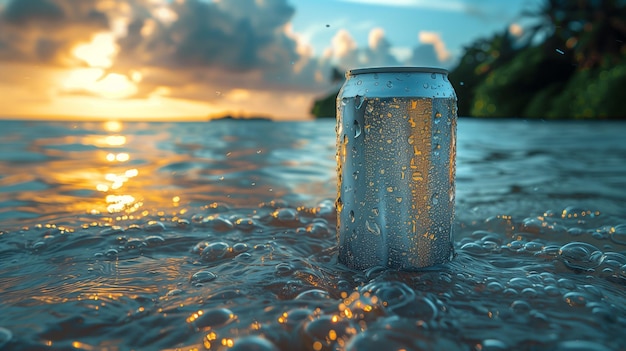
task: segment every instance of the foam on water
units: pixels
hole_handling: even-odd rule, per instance
[[[0,350],[202,349],[229,350],[506,350],[510,349],[595,350],[621,350],[626,322],[626,242],[624,238],[626,219],[623,215],[624,191],[614,186],[625,167],[613,160],[625,155],[624,147],[605,157],[603,169],[569,175],[583,165],[596,163],[595,156],[567,163],[560,158],[576,150],[571,146],[537,154],[532,143],[525,152],[507,145],[507,135],[498,140],[469,139],[459,124],[458,220],[454,223],[456,256],[451,263],[411,273],[375,267],[365,271],[353,271],[337,263],[333,171],[334,137],[331,124],[319,124],[332,132],[326,137],[303,135],[261,146],[246,131],[209,123],[222,146],[195,139],[192,126],[179,125],[189,136],[178,146],[161,135],[166,127],[137,128],[127,139],[156,138],[161,145],[152,149],[144,145],[116,151],[129,153],[139,176],[126,181],[120,191],[144,202],[136,211],[132,202],[123,212],[90,211],[106,200],[90,189],[98,184],[54,177],[70,164],[69,175],[81,171],[79,164],[102,149],[82,148],[58,166],[59,159],[29,143],[24,146],[48,156],[23,163],[32,180],[46,185],[14,191],[16,161],[1,161],[3,204],[16,197],[35,205],[32,219],[26,206],[0,212]],[[317,154],[286,150],[305,141]],[[580,178],[591,177],[597,180],[580,189]],[[271,124],[271,129],[296,130],[293,126]],[[61,135],[82,133],[59,127]],[[91,161],[83,169],[97,169],[98,161]],[[564,163],[549,169],[545,163]],[[614,148],[610,136],[606,147]],[[521,134],[526,128],[515,124]]]

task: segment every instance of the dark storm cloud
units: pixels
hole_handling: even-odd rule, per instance
[[[12,0],[4,8],[0,9],[0,60],[6,61],[31,62],[49,64],[70,64],[71,57],[69,51],[78,42],[88,42],[94,33],[109,29],[109,22],[106,14],[96,10],[97,0]]]
[[[265,69],[286,64],[298,58],[295,52],[295,42],[286,36],[281,29],[290,19],[294,10],[283,1],[272,1],[256,2],[252,0],[231,0],[218,3],[209,3],[196,0],[172,3],[171,9],[178,19],[169,25],[155,21],[153,17],[136,16],[129,26],[127,36],[118,42],[121,47],[120,59],[128,63],[152,65],[162,67],[182,68],[205,67],[212,66],[237,71],[244,71],[257,68]]]
[[[144,69],[145,73],[140,94],[148,94],[150,90],[159,86],[219,85],[224,90],[231,88],[283,89],[289,85],[298,89],[314,89],[319,87],[314,78],[317,71],[321,69],[318,61],[299,52],[297,40],[287,29],[295,9],[285,0],[234,0],[211,2],[196,0],[176,1],[167,7],[175,19],[170,22],[159,20],[149,8],[149,2],[137,0],[133,3],[133,11],[126,35],[118,41],[120,51],[111,70],[126,74],[130,70]],[[173,92],[173,96],[198,98],[193,92],[180,89]]]

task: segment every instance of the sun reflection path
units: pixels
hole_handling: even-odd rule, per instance
[[[129,194],[119,193],[110,193],[114,191],[121,190],[129,180],[139,175],[139,170],[135,168],[131,168],[120,172],[108,172],[104,174],[104,181],[96,184],[96,190],[101,192],[106,193],[105,200],[107,212],[112,214],[121,212],[132,213],[143,207],[143,202],[137,200],[135,196]],[[112,147],[122,147],[128,142],[125,136],[117,134],[122,131],[123,127],[122,123],[115,121],[109,121],[104,123],[103,127],[108,132],[117,133],[104,137],[101,141],[105,146]],[[110,163],[122,163],[127,162],[132,158],[128,152],[108,152],[105,157],[106,161]]]

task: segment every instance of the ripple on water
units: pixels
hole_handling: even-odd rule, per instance
[[[21,253],[58,265],[58,272],[41,272],[42,284],[54,278],[67,286],[65,295],[53,297],[63,307],[63,299],[72,300],[71,290],[117,292],[106,302],[101,295],[84,300],[98,305],[98,316],[90,309],[78,313],[95,318],[113,318],[106,310],[131,291],[137,300],[128,305],[118,303],[123,315],[127,310],[130,328],[158,325],[154,332],[148,328],[131,348],[205,347],[209,342],[212,349],[237,350],[274,350],[285,349],[324,350],[435,349],[458,350],[498,350],[531,348],[576,350],[575,345],[554,335],[568,335],[567,330],[578,330],[577,336],[590,342],[584,345],[603,351],[601,341],[609,339],[608,349],[618,349],[612,341],[626,326],[626,312],[619,302],[626,275],[626,258],[619,243],[620,237],[610,238],[624,228],[600,225],[554,215],[537,217],[519,222],[504,214],[485,222],[479,221],[457,231],[457,257],[449,264],[418,272],[404,272],[375,267],[363,272],[356,272],[336,264],[334,209],[329,201],[310,208],[290,208],[283,200],[250,209],[210,206],[185,219],[159,216],[158,220],[130,221],[123,226],[85,226],[83,232],[62,232],[48,229],[24,230],[9,243],[6,239],[14,233],[0,234],[0,244],[23,248]],[[9,276],[11,284],[21,290],[29,284],[20,277]],[[47,300],[56,290],[48,285],[35,289]],[[174,326],[185,320],[189,328],[177,333]],[[80,276],[84,261],[92,274]],[[172,331],[171,336],[158,336],[161,329]],[[607,233],[606,237],[592,237],[591,232]],[[558,226],[569,221],[573,227],[563,229]],[[75,261],[58,259],[62,255],[72,256]],[[0,249],[0,255],[9,255],[14,251]],[[119,330],[115,336],[127,336],[128,332]],[[65,324],[53,332],[61,335]],[[572,228],[581,233],[572,237]],[[43,242],[35,251],[33,244]]]

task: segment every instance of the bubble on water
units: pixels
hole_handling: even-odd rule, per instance
[[[359,137],[362,133],[362,129],[361,126],[357,120],[354,120],[354,129],[355,133],[354,134],[354,138],[355,138]]]
[[[1,327],[0,328],[0,349],[1,349],[12,340],[13,336],[13,333],[8,329]]]
[[[424,83],[423,86],[424,89],[428,89],[429,85],[428,83]]]
[[[459,250],[470,255],[479,257],[482,256],[487,256],[491,252],[481,245],[474,242],[463,244]]]
[[[351,339],[346,346],[345,351],[368,351],[391,350],[407,350],[411,349],[409,342],[403,342],[398,340],[398,336],[390,330],[378,330],[374,331],[370,331],[361,333]]]
[[[599,215],[599,211],[594,211],[588,210],[573,206],[568,206],[562,211],[561,216],[564,219],[576,219],[593,218]]]
[[[621,224],[614,227],[610,234],[610,240],[617,244],[624,245],[626,245],[626,224]]]
[[[313,222],[307,225],[305,232],[308,236],[321,238],[327,236],[331,232],[326,222],[322,222],[316,221],[318,222]]]
[[[104,257],[109,260],[113,260],[117,259],[119,253],[118,250],[112,248],[107,250],[104,253]]]
[[[276,219],[279,224],[287,225],[297,223],[299,224],[298,210],[291,208],[281,208],[272,212],[271,216]]]
[[[393,86],[393,85],[392,81],[388,81],[386,84],[386,85],[388,88],[392,88]]]
[[[508,350],[510,349],[509,345],[502,341],[498,339],[484,339],[480,344],[480,348],[475,348],[481,351],[503,351]]]
[[[208,228],[221,232],[231,230],[234,226],[232,222],[228,219],[220,216],[215,216],[211,215],[202,219],[200,223],[197,224],[201,227]]]
[[[319,289],[312,289],[300,293],[294,298],[297,300],[312,300],[318,302],[321,300],[330,299],[330,297],[329,293],[323,290]]]
[[[166,230],[166,228],[164,224],[162,222],[158,221],[150,221],[145,225],[144,225],[143,229],[148,232],[160,232]]]
[[[211,243],[205,247],[201,254],[201,260],[205,262],[213,262],[228,258],[233,257],[233,251],[229,244],[224,242],[215,242]]]
[[[339,343],[344,344],[357,333],[357,327],[350,319],[343,319],[336,315],[324,315],[316,319],[308,321],[304,324],[300,332],[302,344],[305,350],[312,350],[317,351],[338,349]]]
[[[511,278],[507,284],[510,287],[517,289],[521,289],[533,286],[532,281],[531,283],[528,279],[519,277],[514,277],[516,278]]]
[[[218,202],[214,202],[205,206],[204,207],[204,208],[208,214],[210,214],[223,213],[228,211],[231,209],[229,205],[222,203]]]
[[[572,227],[567,230],[567,233],[572,236],[579,236],[586,233],[586,232],[584,229],[576,227]]]
[[[504,288],[502,284],[498,282],[489,282],[486,287],[489,292],[496,293],[500,292],[504,290]]]
[[[258,229],[262,227],[260,223],[258,223],[256,219],[250,218],[238,218],[234,223],[235,228],[244,231],[249,232]]]
[[[216,309],[200,310],[190,315],[186,320],[188,324],[197,331],[204,331],[227,325],[236,320],[236,315],[231,310],[224,308],[214,308]]]
[[[599,249],[590,244],[582,242],[572,242],[561,247],[559,253],[559,257],[568,268],[576,270],[592,271],[602,263],[605,257]]]
[[[527,313],[531,311],[531,307],[529,303],[523,300],[516,300],[511,303],[511,308],[514,312],[519,314],[523,314]]]
[[[147,246],[147,245],[143,240],[136,238],[131,238],[126,241],[124,248],[127,250],[131,250],[142,249],[142,248]]]
[[[104,229],[101,232],[100,230],[100,234],[105,236],[112,235],[116,235],[120,234],[124,232],[124,230],[122,227],[118,226],[111,226],[111,227]]]
[[[293,266],[288,263],[280,263],[276,265],[274,270],[276,275],[281,276],[286,276],[291,275],[294,271],[294,270]]]
[[[578,339],[574,340],[570,340],[564,341],[559,342],[553,350],[556,351],[611,351],[611,349],[601,344],[591,341]]]
[[[436,79],[436,74],[435,73],[431,73],[431,77],[432,79]]]
[[[195,284],[199,284],[212,281],[216,279],[217,277],[218,276],[214,273],[206,270],[201,270],[192,275],[191,279],[190,277],[190,282],[195,285]]]
[[[362,80],[358,80],[356,84],[358,85],[362,85]]]
[[[247,336],[238,338],[233,341],[233,347],[228,349],[230,351],[279,351],[278,347],[268,340],[260,336]]]
[[[150,235],[144,239],[144,241],[148,247],[153,247],[160,246],[165,244],[165,240],[162,236],[156,235]]]
[[[166,296],[171,297],[180,295],[184,294],[184,291],[180,289],[172,289],[166,293]]]

